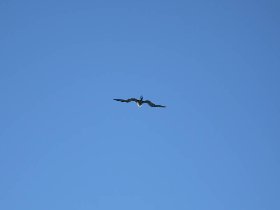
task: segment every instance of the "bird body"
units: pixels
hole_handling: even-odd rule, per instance
[[[155,104],[149,100],[143,100],[143,96],[140,96],[140,99],[133,98],[125,99],[113,99],[116,101],[129,103],[130,102],[134,102],[136,103],[138,107],[140,107],[145,103],[147,103],[149,106],[154,107],[158,107],[163,108],[167,106],[157,105]]]

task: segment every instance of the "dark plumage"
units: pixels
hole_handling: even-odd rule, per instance
[[[143,100],[143,98],[141,95],[140,99],[133,98],[125,99],[114,99],[115,101],[124,102],[128,103],[134,101],[132,102],[136,102],[136,104],[140,107],[143,105],[141,104],[147,103],[149,106],[154,107],[158,107],[163,108],[167,106],[159,105],[155,104],[149,100]]]

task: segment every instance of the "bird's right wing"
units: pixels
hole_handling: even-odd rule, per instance
[[[143,101],[143,103],[147,103],[149,106],[154,107],[158,107],[165,108],[166,106],[161,105],[157,105],[152,102],[148,100],[144,100],[146,101]]]
[[[130,99],[113,99],[116,101],[124,102],[128,103],[132,101],[137,102],[137,99],[133,98],[128,98]]]

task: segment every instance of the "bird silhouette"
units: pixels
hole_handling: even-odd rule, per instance
[[[149,100],[143,100],[143,96],[140,96],[140,99],[133,98],[125,99],[112,99],[116,101],[129,103],[130,102],[134,102],[140,107],[145,103],[146,103],[150,106],[153,107],[157,107],[164,108],[167,106],[159,105],[155,104]]]

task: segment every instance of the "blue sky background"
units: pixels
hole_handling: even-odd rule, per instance
[[[11,210],[93,210],[168,210],[172,209],[209,210],[280,210],[280,128],[280,101],[279,97],[280,83],[280,4],[278,0],[192,1],[159,1],[154,0],[132,1],[30,1],[0,0],[0,209]],[[135,104],[124,104],[113,101],[113,98],[139,97],[141,94],[154,102],[167,105],[167,109],[155,109],[145,106],[139,109]]]

